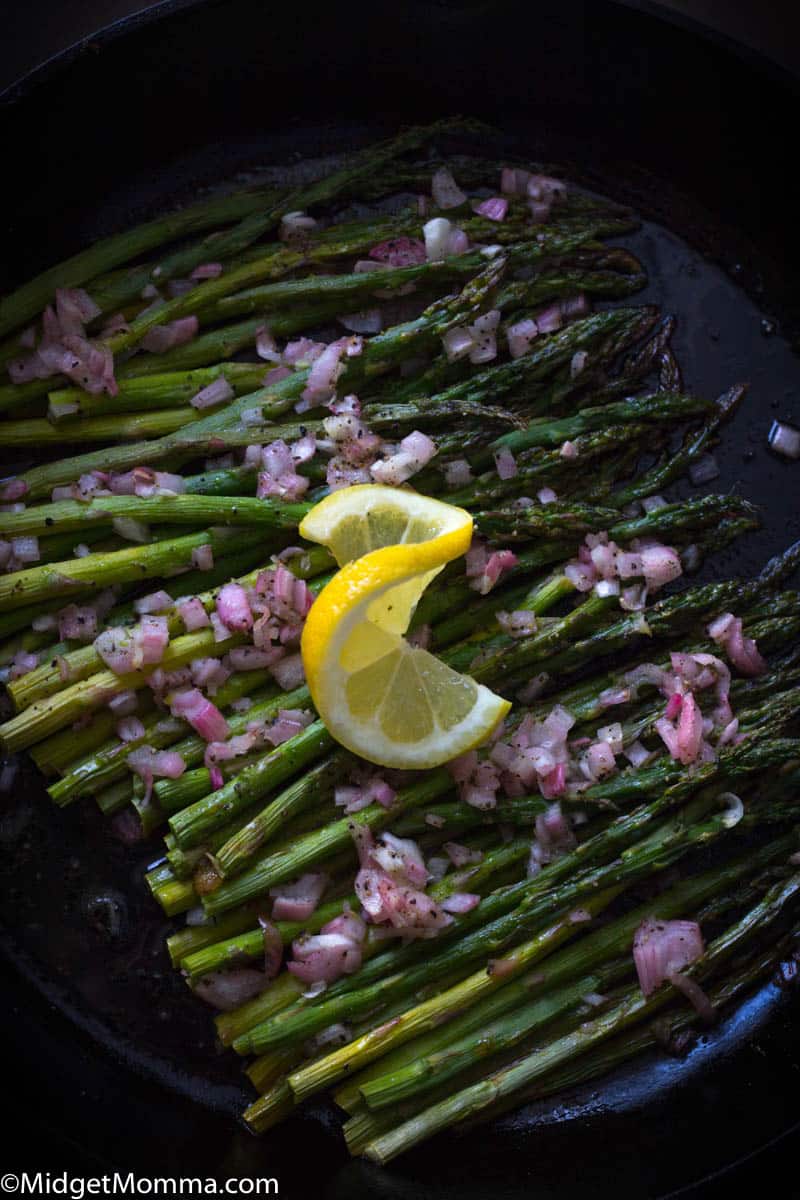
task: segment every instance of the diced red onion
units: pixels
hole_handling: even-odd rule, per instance
[[[465,486],[472,481],[473,477],[469,463],[463,459],[458,459],[444,465],[446,486],[450,488],[456,488]]]
[[[132,690],[125,690],[114,695],[108,702],[108,706],[114,716],[118,718],[128,717],[135,713],[138,707],[138,696],[136,692]]]
[[[197,596],[177,602],[177,609],[187,632],[192,632],[210,625],[210,618],[201,600]]]
[[[513,568],[518,562],[517,556],[511,550],[502,550],[494,552],[489,556],[482,574],[479,579],[475,579],[470,585],[482,595],[487,595],[498,582],[503,574]]]
[[[683,570],[680,558],[676,550],[670,546],[658,545],[648,546],[641,550],[642,567],[647,586],[653,590],[657,590],[680,576]]]
[[[483,201],[475,206],[473,211],[478,215],[497,222],[501,222],[505,219],[508,209],[508,200],[503,197],[492,197]]]
[[[501,611],[496,614],[496,618],[502,630],[513,637],[529,637],[537,632],[538,622],[534,613],[526,610],[518,610],[510,613]]]
[[[117,517],[112,520],[112,529],[124,540],[132,541],[138,544],[144,544],[150,541],[150,533],[149,526],[138,520],[127,517]]]
[[[316,909],[329,881],[328,875],[323,872],[311,872],[303,875],[293,883],[280,885],[270,889],[270,895],[274,900],[272,915],[272,921],[306,921]]]
[[[597,578],[594,566],[590,563],[584,563],[573,561],[565,565],[564,572],[565,576],[579,592],[587,592],[592,590]]]
[[[306,408],[327,402],[334,393],[336,382],[343,369],[343,365],[340,361],[345,351],[345,339],[340,339],[327,346],[311,366],[306,386],[301,396],[302,409],[296,407],[299,412]]]
[[[222,970],[206,973],[192,985],[194,993],[211,1006],[225,1012],[233,1011],[262,992],[269,982],[266,974],[253,968],[241,968]]]
[[[563,314],[560,304],[554,303],[539,311],[536,316],[536,324],[540,333],[549,333],[557,331],[562,327],[563,321]]]
[[[133,606],[136,613],[140,615],[158,613],[165,609],[172,607],[174,602],[171,596],[165,590],[159,590],[135,600]]]
[[[440,907],[447,913],[460,915],[471,911],[479,905],[481,900],[480,895],[475,894],[455,892],[440,902]]]
[[[253,646],[234,647],[228,654],[228,659],[234,671],[248,671],[265,669],[274,663],[275,659],[274,651],[266,651]]]
[[[189,404],[197,409],[205,409],[230,400],[235,396],[234,389],[224,376],[220,376],[190,398]]]
[[[642,507],[646,513],[657,511],[668,506],[668,502],[660,495],[654,495],[641,500]]]
[[[165,325],[157,325],[148,330],[142,339],[140,344],[143,349],[153,353],[162,353],[169,349],[185,344],[195,337],[199,329],[199,321],[195,315],[179,318]]]
[[[284,691],[291,691],[301,686],[305,680],[302,656],[298,653],[284,658],[272,665],[269,670],[278,684]]]
[[[282,216],[279,231],[279,240],[287,242],[303,240],[316,228],[318,223],[315,219],[300,211],[293,211]]]
[[[645,763],[650,756],[650,752],[637,740],[625,747],[623,752],[633,766],[637,768]]]
[[[717,462],[713,454],[704,454],[697,460],[691,463],[688,470],[689,477],[692,484],[697,486],[711,481],[719,476],[720,470]]]
[[[362,334],[372,334],[380,332],[382,328],[382,315],[379,308],[375,307],[339,316],[338,320],[344,327],[352,332]]]
[[[19,500],[28,493],[28,485],[23,479],[17,478],[12,478],[3,484],[0,493],[4,501],[13,502]]]
[[[457,256],[466,253],[469,249],[469,241],[466,233],[462,230],[458,228],[453,228],[448,235],[445,248],[447,257]]]
[[[35,536],[28,535],[11,538],[11,545],[13,557],[19,562],[23,564],[32,563],[40,561],[40,551],[38,538]]]
[[[616,768],[614,753],[608,742],[604,741],[598,741],[589,746],[586,755],[587,764],[592,780],[599,780],[614,772]]]
[[[93,607],[85,606],[80,607],[73,604],[66,607],[58,613],[58,621],[59,639],[63,641],[75,640],[85,642],[94,640],[97,633],[97,614]]]
[[[548,673],[543,672],[533,677],[517,694],[519,700],[524,704],[528,704],[539,697],[551,679]]]
[[[497,356],[496,333],[500,318],[500,310],[491,310],[477,318],[469,328],[474,343],[469,353],[470,362],[479,365],[493,360]]]
[[[145,727],[142,721],[136,716],[125,716],[117,724],[116,729],[117,735],[123,743],[139,739],[145,736]]]
[[[579,375],[584,369],[588,358],[587,351],[577,351],[572,357],[570,364],[570,375],[573,379]]]
[[[218,708],[197,689],[193,688],[174,693],[170,700],[170,708],[174,716],[185,719],[206,742],[227,740],[230,731],[227,722]]]
[[[223,273],[223,265],[219,262],[208,262],[200,264],[191,272],[190,277],[193,280],[202,280],[218,278]]]
[[[466,195],[458,186],[448,168],[442,166],[433,173],[431,188],[433,200],[437,207],[445,210],[463,205],[467,199]]]
[[[495,789],[467,784],[462,791],[462,798],[468,805],[482,811],[486,811],[496,807],[497,801]]]
[[[634,937],[633,955],[641,990],[646,997],[650,995],[668,978],[698,960],[703,955],[705,948],[701,930],[696,922],[681,920],[660,921],[654,918],[646,918],[639,926]]]
[[[251,629],[253,625],[253,616],[245,588],[239,584],[232,582],[223,586],[216,598],[216,613],[228,630],[236,632],[245,632]]]
[[[464,327],[454,327],[446,332],[442,338],[442,343],[448,362],[455,362],[470,355],[475,345],[475,339],[470,328]]]
[[[768,435],[768,445],[775,453],[792,460],[800,459],[800,430],[784,422],[774,420]]]
[[[448,244],[453,227],[451,222],[446,218],[438,217],[432,219],[425,224],[423,228],[426,255],[428,262],[435,262],[444,261],[448,253]]]
[[[479,850],[471,850],[467,847],[455,842],[444,842],[443,848],[451,862],[455,867],[460,867],[471,864],[482,862],[485,854]]]
[[[533,342],[539,337],[539,327],[533,318],[526,317],[512,325],[506,326],[506,339],[509,344],[509,353],[512,359],[521,359],[523,354],[527,354]]]
[[[410,237],[401,237],[378,243],[369,250],[369,257],[391,267],[405,267],[423,264],[426,260],[426,243]],[[362,263],[362,270],[365,269]],[[449,222],[445,222],[449,227]]]
[[[359,969],[362,957],[360,947],[348,937],[340,933],[322,933],[295,940],[292,946],[293,959],[287,963],[288,970],[304,983],[311,984],[321,980],[330,983],[344,974],[350,974]]]
[[[127,755],[127,766],[143,779],[146,788],[145,803],[149,801],[154,776],[175,779],[180,777],[186,769],[186,764],[179,752],[166,750],[158,751],[150,746],[146,745],[138,747]]]
[[[9,677],[13,679],[19,678],[38,667],[38,657],[35,653],[22,649],[17,651],[13,658]]]

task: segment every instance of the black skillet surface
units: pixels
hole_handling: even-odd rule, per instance
[[[795,296],[797,193],[782,166],[797,106],[793,87],[717,46],[632,9],[604,3],[406,5],[387,19],[373,4],[308,11],[302,23],[252,0],[175,6],[177,11],[153,24],[133,20],[25,84],[2,113],[5,162],[27,187],[6,191],[5,248],[9,278],[23,277],[102,235],[256,164],[339,152],[409,122],[461,110],[502,125],[510,148],[568,164],[599,191],[635,202],[654,221],[628,243],[645,259],[653,281],[646,296],[681,314],[680,350],[689,385],[712,393],[743,377],[754,384],[745,409],[723,438],[721,482],[765,504],[765,528],[718,567],[747,572],[798,534],[798,468],[778,463],[763,448],[772,415],[799,418],[800,367],[786,345],[800,325]],[[482,1131],[444,1137],[383,1172],[345,1161],[333,1112],[323,1107],[257,1142],[232,1120],[244,1094],[232,1056],[215,1054],[207,1014],[191,1001],[159,952],[164,928],[141,890],[142,859],[109,845],[92,810],[55,814],[28,778],[0,823],[6,952],[11,962],[6,1025],[20,1070],[12,1081],[24,1119],[89,1149],[101,1166],[190,1174],[275,1176],[284,1195],[411,1197],[553,1195],[661,1196],[735,1162],[793,1125],[800,1116],[795,1094],[800,1052],[797,1001],[769,985],[681,1064],[652,1056],[603,1084],[527,1109]],[[97,925],[92,897],[107,886],[118,889],[124,921],[115,939]]]

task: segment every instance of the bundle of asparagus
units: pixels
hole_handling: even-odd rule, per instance
[[[792,953],[799,890],[794,798],[800,773],[799,594],[783,589],[800,555],[795,545],[754,579],[695,586],[653,599],[658,590],[758,524],[757,510],[733,494],[669,502],[659,493],[705,455],[745,391],[738,385],[713,402],[684,393],[670,341],[674,322],[648,306],[591,306],[590,298],[627,299],[646,282],[634,256],[601,240],[637,227],[634,214],[540,173],[503,166],[478,157],[408,163],[406,156],[453,131],[445,122],[360,153],[343,170],[287,194],[259,187],[212,198],[93,246],[0,301],[1,352],[12,381],[0,387],[0,444],[18,448],[70,444],[75,454],[30,465],[5,482],[0,526],[0,662],[11,708],[0,734],[6,753],[30,752],[59,806],[92,796],[117,836],[134,841],[165,830],[163,859],[146,876],[153,898],[176,923],[167,950],[197,995],[217,1006],[220,1041],[252,1059],[246,1071],[259,1095],[244,1115],[249,1128],[263,1133],[323,1088],[335,1087],[349,1150],[383,1163],[442,1129],[599,1076],[664,1035],[713,1018]],[[515,702],[506,722],[479,751],[423,773],[383,774],[338,745],[315,713],[297,649],[305,615],[337,564],[327,548],[298,543],[298,525],[326,491],[361,482],[407,483],[470,512],[477,536],[469,555],[433,580],[416,608],[410,637]],[[353,220],[343,205],[394,196],[398,202]],[[384,906],[370,907],[369,880],[383,888]],[[24,325],[52,300],[39,330]]]

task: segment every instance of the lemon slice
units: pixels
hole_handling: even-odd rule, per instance
[[[471,541],[472,519],[467,512],[414,493],[371,484],[333,492],[307,515],[300,529],[304,536],[325,543],[344,564],[319,595],[307,616],[301,646],[307,681],[317,711],[332,735],[348,749],[379,765],[403,768],[430,768],[454,758],[484,741],[511,705],[469,677],[458,674],[427,651],[410,646],[403,638],[423,590],[448,562],[466,552]],[[390,535],[401,540],[370,548]]]
[[[466,511],[413,492],[382,485],[363,484],[340,489],[329,494],[308,513],[299,526],[301,537],[326,545],[340,566],[379,548],[438,540],[437,559],[441,565],[464,553],[471,539],[472,519]]]

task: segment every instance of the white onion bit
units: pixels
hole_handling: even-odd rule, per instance
[[[800,430],[786,423],[774,420],[768,435],[768,445],[775,453],[792,460],[800,459]]]

